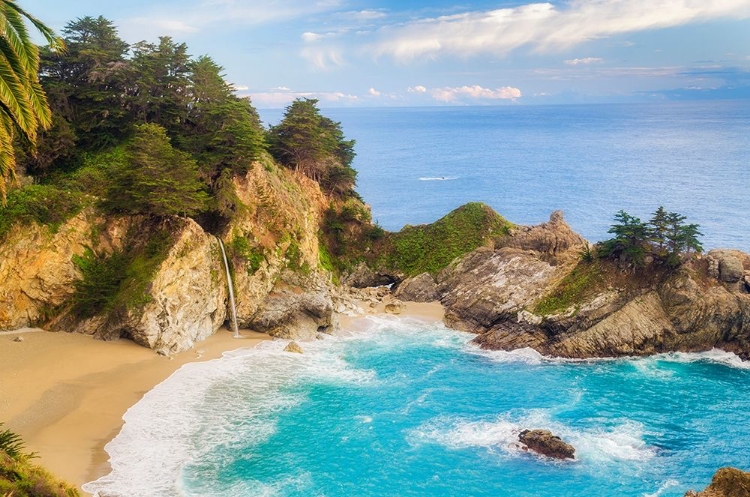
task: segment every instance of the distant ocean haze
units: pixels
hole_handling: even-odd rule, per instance
[[[571,227],[593,242],[605,239],[614,214],[622,209],[646,221],[658,206],[681,213],[701,226],[705,248],[736,248],[750,252],[750,233],[746,216],[750,208],[750,101],[719,101],[715,102],[541,106],[324,109],[323,113],[342,124],[347,137],[357,140],[354,166],[359,172],[357,190],[372,207],[373,216],[385,229],[398,230],[406,224],[431,223],[467,201],[483,201],[514,223],[535,224],[545,221],[553,210],[562,209]],[[282,110],[260,110],[264,122],[277,123],[283,115]]]

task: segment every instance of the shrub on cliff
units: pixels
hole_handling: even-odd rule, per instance
[[[111,165],[111,184],[104,202],[105,209],[113,212],[161,216],[178,215],[193,215],[205,207],[208,197],[198,177],[197,164],[188,154],[173,148],[164,128],[155,124],[143,124],[135,127],[135,135],[127,147],[125,161]]]

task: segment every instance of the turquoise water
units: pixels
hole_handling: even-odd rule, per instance
[[[736,248],[750,252],[750,231],[746,215],[750,207],[750,101],[737,101],[648,103],[644,104],[348,109],[324,109],[324,113],[341,122],[346,135],[357,140],[354,166],[359,172],[358,191],[372,207],[373,216],[385,229],[398,230],[405,224],[429,223],[469,201],[483,201],[515,223],[536,224],[547,220],[552,210],[563,209],[571,226],[592,242],[605,239],[614,214],[621,209],[646,219],[659,205],[684,214],[703,228],[706,248]],[[273,123],[279,121],[282,111],[260,111],[263,120]]]
[[[84,488],[113,495],[159,496],[352,496],[465,495],[488,496],[681,496],[688,488],[704,488],[717,468],[730,464],[750,470],[750,369],[732,355],[721,352],[664,355],[645,359],[577,362],[548,360],[528,349],[510,353],[481,351],[468,342],[473,337],[438,325],[390,317],[368,318],[351,334],[303,344],[305,355],[283,353],[284,341],[265,342],[257,348],[233,352],[216,361],[188,365],[153,390],[126,414],[124,429],[108,446],[114,473]],[[515,443],[519,431],[526,428],[549,428],[577,447],[576,461],[556,462],[524,453]]]

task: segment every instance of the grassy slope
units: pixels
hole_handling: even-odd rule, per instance
[[[377,265],[392,270],[399,271],[411,276],[425,272],[436,273],[452,262],[455,258],[463,255],[485,244],[494,237],[507,234],[513,225],[483,203],[467,203],[432,224],[416,226],[406,226],[400,232],[387,234],[378,250]]]

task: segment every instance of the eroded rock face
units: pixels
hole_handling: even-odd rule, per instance
[[[333,325],[333,304],[328,287],[324,281],[313,276],[303,281],[293,274],[284,273],[288,280],[277,283],[272,292],[268,294],[249,323],[251,328],[281,338],[296,340],[311,340],[315,338],[319,331],[325,331]]]
[[[564,220],[563,212],[559,210],[551,214],[548,222],[529,227],[523,226],[517,227],[509,237],[505,237],[497,242],[496,248],[507,247],[536,252],[541,258],[555,263],[561,260],[568,260],[587,244],[586,240],[578,234],[574,232]]]
[[[735,468],[730,467],[726,467],[718,470],[713,477],[711,484],[703,492],[688,491],[684,497],[750,497],[750,472],[745,472]]]
[[[480,248],[467,255],[456,264],[445,269],[438,275],[441,302],[446,308],[445,322],[450,326],[465,331],[478,333],[483,332],[500,322],[515,319],[519,311],[542,294],[551,283],[556,273],[556,268],[549,263],[542,260],[532,252],[509,248],[494,250],[486,248]]]
[[[744,281],[750,267],[750,256],[738,251],[712,251],[703,259],[692,260],[675,272],[656,273],[656,277],[642,281],[633,276],[621,286],[604,287],[568,308],[551,315],[534,315],[535,304],[546,295],[575,267],[580,250],[579,237],[567,234],[568,226],[554,215],[550,223],[523,230],[523,237],[499,249],[477,249],[438,275],[438,287],[442,302],[446,309],[446,325],[479,334],[475,342],[488,349],[511,350],[530,347],[545,355],[575,358],[645,355],[670,351],[698,352],[718,348],[738,354],[741,358],[750,359],[750,295]],[[521,250],[507,247],[514,245],[528,247],[533,246],[538,250]]]
[[[375,271],[363,263],[360,263],[354,270],[342,278],[342,283],[355,288],[363,288],[383,286],[392,284],[397,280],[395,276]]]
[[[519,441],[523,443],[528,449],[542,455],[552,458],[565,460],[566,459],[574,459],[575,455],[575,448],[563,441],[560,437],[553,435],[550,431],[536,429],[534,430],[523,430],[519,435]]]
[[[96,241],[103,251],[111,251],[114,246],[119,248],[131,221],[123,218],[104,219],[97,216],[90,210],[86,210],[65,223],[54,233],[47,227],[32,225],[14,227],[0,246],[0,330],[11,330],[32,325],[45,319],[47,311],[64,303],[74,292],[73,282],[80,279],[80,272],[73,262],[72,257],[82,255],[86,247]]]
[[[439,289],[434,277],[428,273],[423,273],[419,275],[405,280],[398,285],[395,292],[395,296],[401,300],[413,302],[433,302],[440,299],[440,294]]]
[[[215,332],[226,321],[228,288],[225,281],[223,264],[217,239],[207,233],[191,219],[172,219],[165,228],[175,233],[175,241],[155,274],[147,292],[148,300],[145,304],[88,319],[77,321],[70,316],[62,315],[49,324],[55,330],[92,334],[106,340],[127,337],[139,344],[167,355],[189,349]]]

